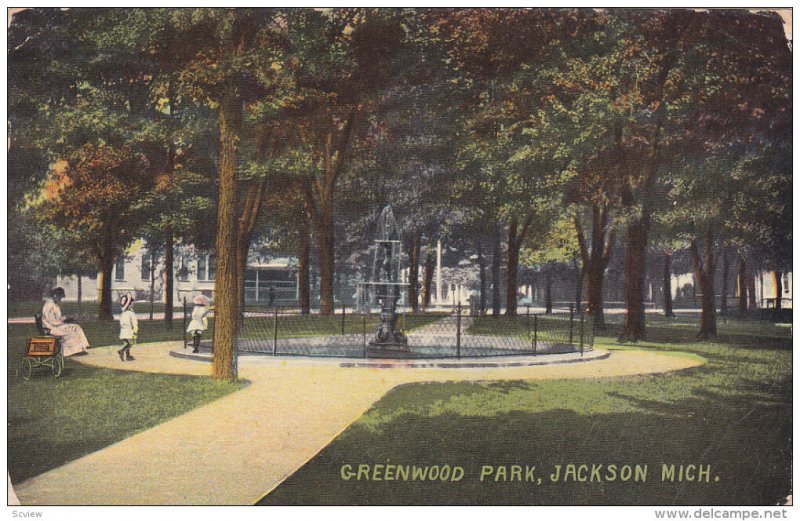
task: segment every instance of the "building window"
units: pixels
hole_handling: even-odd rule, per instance
[[[268,268],[262,268],[258,269],[247,269],[245,273],[245,300],[249,302],[263,302],[273,305],[279,301],[292,300],[296,298],[297,284],[296,274],[293,270]]]
[[[208,258],[208,280],[211,281],[215,280],[216,266],[216,260],[214,254],[210,254]]]
[[[177,279],[182,282],[187,282],[189,279],[189,272],[188,263],[186,257],[182,257],[179,264],[177,272]]]
[[[151,266],[154,266],[155,262],[154,254],[148,252],[142,255],[141,260],[141,281],[150,281],[151,275]]]
[[[206,279],[206,265],[207,263],[205,254],[198,257],[197,278],[202,281]]]
[[[115,269],[115,281],[125,281],[125,256],[118,258]]]
[[[789,277],[788,272],[783,273],[783,283],[784,293],[788,294],[790,290]]]
[[[212,254],[207,255],[202,255],[198,256],[197,280],[202,281],[211,281],[215,280],[216,264],[215,256]]]

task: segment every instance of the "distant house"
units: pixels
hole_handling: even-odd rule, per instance
[[[260,262],[248,263],[245,275],[245,302],[260,303],[264,302],[269,303],[271,290],[276,302],[287,303],[299,300],[299,290],[296,263],[296,258],[277,258],[266,263]]]
[[[245,274],[245,303],[269,305],[271,287],[275,305],[296,305],[299,299],[299,290],[296,258],[289,257],[266,260],[250,257]],[[152,286],[155,302],[163,302],[166,296],[163,258],[158,258],[154,264],[142,242],[136,242],[117,262],[112,273],[112,295],[115,300],[125,292],[132,292],[139,301],[149,300]],[[213,253],[186,246],[178,245],[175,250],[173,299],[177,306],[185,296],[188,302],[197,294],[203,294],[213,299],[216,270],[216,259]],[[472,292],[469,285],[454,270],[444,267],[439,270],[440,262],[438,257],[431,306],[453,306],[460,302],[466,305]],[[792,308],[793,280],[791,271],[781,273],[781,296],[776,295],[776,283],[773,272],[764,271],[756,275],[756,301],[759,308],[775,308],[776,299],[781,297],[781,308]],[[673,274],[670,289],[674,299],[674,308],[700,308],[699,292],[693,273]],[[553,275],[551,291],[555,307],[567,308],[575,299],[575,276],[568,268],[560,275]],[[624,282],[621,270],[608,269],[603,296],[606,308],[624,307]],[[518,289],[520,305],[543,306],[545,296],[544,277],[522,283]],[[658,276],[647,277],[645,288],[645,301],[649,308],[660,308],[662,304],[661,282]],[[357,291],[355,283],[344,277],[337,281],[336,302],[354,302]],[[98,299],[98,275],[81,278],[82,299],[90,302]],[[65,289],[66,300],[78,300],[78,280],[76,276],[58,277],[56,282]],[[735,270],[730,270],[728,284],[728,307],[733,310],[738,305],[739,287]],[[721,269],[717,269],[715,280],[718,309],[721,304]],[[312,301],[316,300],[315,289],[318,282],[312,273]],[[408,282],[408,268],[401,271],[401,282]],[[487,295],[487,304],[492,296]]]
[[[166,301],[163,255],[153,263],[149,251],[140,243],[135,243],[124,256],[117,260],[112,273],[112,296],[115,300],[124,293],[131,292],[138,301],[150,300],[151,290],[157,303]],[[275,304],[285,304],[298,301],[298,288],[296,262],[294,258],[278,258],[267,261],[252,259],[248,264],[245,277],[245,302],[250,303],[269,303],[270,287],[273,291]],[[196,294],[203,294],[213,299],[216,271],[216,258],[214,253],[198,250],[191,246],[176,246],[174,258],[173,298],[176,304],[183,301],[184,296],[189,302]],[[98,300],[99,284],[99,274],[81,278],[81,300],[94,301]],[[78,278],[74,276],[58,276],[55,283],[65,289],[65,300],[72,301],[78,300]]]
[[[781,299],[781,307],[786,308],[792,308],[792,294],[793,296],[792,285],[793,279],[791,270],[783,273],[781,282],[782,290],[781,296],[776,294],[777,286],[776,288],[775,272],[762,272],[757,275],[756,280],[756,297],[760,307],[769,308],[774,308],[777,297]]]

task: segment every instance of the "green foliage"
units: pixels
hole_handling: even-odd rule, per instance
[[[320,184],[328,174],[332,188],[318,192],[316,202],[331,196],[340,209],[383,204],[376,192],[392,190],[409,217],[407,225],[428,235],[459,236],[458,227],[487,232],[502,222],[534,216],[529,250],[545,244],[548,226],[564,233],[569,213],[599,206],[610,210],[614,227],[622,228],[652,211],[661,243],[691,236],[711,223],[725,228],[727,243],[764,252],[763,264],[787,265],[791,207],[786,159],[790,151],[791,56],[776,16],[742,11],[535,9],[284,9],[161,8],[155,9],[29,9],[16,14],[9,29],[9,117],[14,161],[8,169],[14,196],[38,193],[52,163],[89,144],[141,152],[159,173],[155,189],[141,196],[141,205],[153,208],[145,230],[154,234],[169,227],[187,242],[212,244],[219,148],[217,109],[222,95],[234,91],[246,109],[239,144],[239,177],[244,189],[265,180],[269,181],[271,232],[278,243],[292,246],[305,194],[301,179]],[[361,248],[364,224],[339,227],[348,249]],[[342,166],[342,175],[325,173],[326,162]],[[541,257],[566,260],[569,251]]]
[[[67,231],[66,241],[77,240],[82,247],[92,252],[99,260],[105,252],[104,246],[109,243],[116,249],[123,248],[136,237],[141,222],[151,210],[140,198],[153,186],[154,177],[148,161],[143,155],[134,153],[130,148],[115,148],[107,145],[99,146],[85,145],[54,166],[50,178],[44,188],[43,199],[36,208],[44,219]]]
[[[537,227],[522,249],[520,255],[520,264],[524,266],[537,267],[553,263],[570,263],[574,260],[580,258],[580,253],[574,227],[569,217],[563,217],[554,223],[552,227],[542,229]]]

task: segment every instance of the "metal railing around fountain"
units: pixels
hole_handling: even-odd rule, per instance
[[[525,310],[515,316],[472,315],[467,307],[458,306],[450,312],[402,312],[398,314],[398,328],[408,337],[408,358],[456,358],[583,353],[593,348],[593,323],[590,316],[571,312],[551,315],[533,314]],[[255,310],[245,313],[238,341],[239,354],[263,354],[279,356],[366,358],[369,344],[380,324],[380,313],[364,313],[341,307],[332,315],[304,314],[292,308]]]

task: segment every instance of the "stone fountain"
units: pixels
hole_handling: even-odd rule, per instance
[[[401,255],[401,236],[391,206],[387,205],[382,211],[379,220],[373,268],[372,279],[369,284],[374,290],[381,307],[380,318],[380,323],[373,337],[369,342],[367,348],[367,356],[371,357],[392,358],[404,358],[410,356],[407,338],[397,327],[397,303],[400,297],[400,289],[407,284],[399,282]]]

